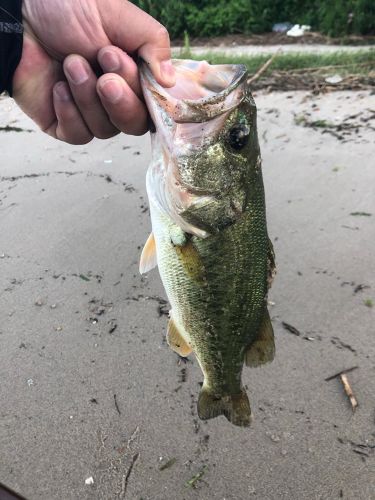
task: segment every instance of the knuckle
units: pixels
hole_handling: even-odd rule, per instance
[[[92,141],[93,137],[95,137],[91,134],[87,133],[83,133],[75,136],[66,136],[62,135],[59,140],[61,140],[68,143],[72,145],[83,145],[87,144]]]
[[[101,131],[99,131],[94,134],[97,139],[103,140],[111,138],[119,134],[121,132],[117,129],[113,128],[111,130]]]
[[[164,45],[168,45],[169,47],[170,41],[169,33],[166,27],[160,24],[159,26],[160,26],[158,31],[157,34],[157,40],[163,44]]]

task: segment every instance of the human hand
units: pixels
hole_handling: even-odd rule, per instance
[[[174,71],[170,61],[171,54],[168,31],[150,16],[126,0],[27,0],[23,0],[24,46],[21,60],[13,79],[13,96],[20,107],[49,135],[72,144],[83,144],[89,142],[94,136],[102,139],[114,136],[121,131],[129,134],[140,135],[147,131],[147,111],[142,99],[137,66],[130,55],[139,55],[149,64],[156,79],[161,85],[168,87],[174,84]],[[101,68],[105,74],[97,78],[96,73]]]

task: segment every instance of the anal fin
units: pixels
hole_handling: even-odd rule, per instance
[[[266,308],[265,311],[264,316],[260,327],[258,336],[254,342],[250,345],[245,353],[245,363],[247,366],[254,367],[270,362],[274,359],[275,353],[274,333],[268,310]]]
[[[167,333],[167,342],[171,349],[183,357],[187,357],[192,351],[192,347],[188,344],[179,331],[172,318],[171,317],[168,324]]]

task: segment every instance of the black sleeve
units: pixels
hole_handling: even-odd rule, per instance
[[[23,38],[22,13],[22,0],[0,0],[0,94],[5,90],[12,96],[12,83],[14,74],[22,56]]]

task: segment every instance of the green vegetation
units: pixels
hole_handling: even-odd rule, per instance
[[[374,304],[373,303],[372,299],[366,299],[364,302],[364,303],[367,307],[372,308]]]
[[[192,36],[213,36],[237,33],[253,34],[271,31],[274,23],[288,21],[292,23],[307,24],[311,25],[314,30],[333,36],[343,36],[353,34],[375,34],[375,0],[227,0],[164,0],[160,3],[153,0],[134,0],[135,3],[155,17],[168,28],[172,38],[182,37],[185,30]]]
[[[322,68],[329,67],[330,74],[337,67],[340,73],[344,75],[346,71],[352,74],[368,74],[370,68],[375,68],[375,49],[368,51],[341,52],[314,54],[292,53],[287,53],[276,56],[270,67],[263,75],[268,75],[275,71],[282,71],[303,70],[309,68]],[[206,60],[213,64],[244,64],[248,69],[250,74],[255,73],[271,56],[266,54],[253,56],[239,55],[229,55],[209,52],[197,55],[191,54],[190,48],[185,52],[185,48],[175,56],[183,58],[190,58],[202,60]]]

